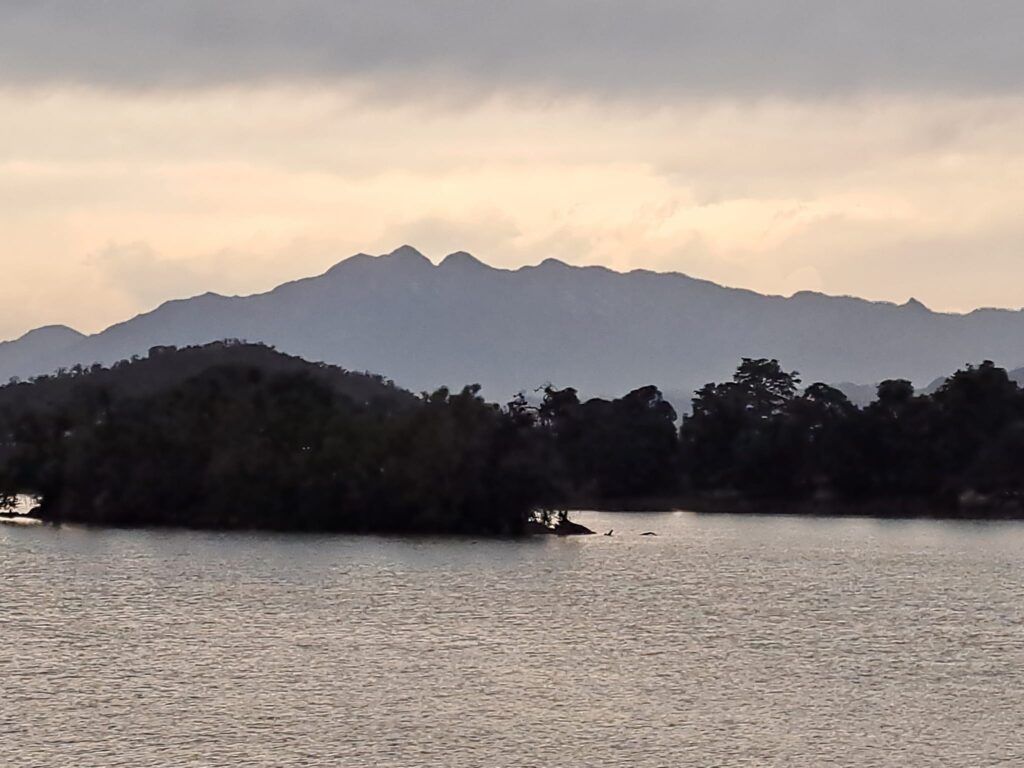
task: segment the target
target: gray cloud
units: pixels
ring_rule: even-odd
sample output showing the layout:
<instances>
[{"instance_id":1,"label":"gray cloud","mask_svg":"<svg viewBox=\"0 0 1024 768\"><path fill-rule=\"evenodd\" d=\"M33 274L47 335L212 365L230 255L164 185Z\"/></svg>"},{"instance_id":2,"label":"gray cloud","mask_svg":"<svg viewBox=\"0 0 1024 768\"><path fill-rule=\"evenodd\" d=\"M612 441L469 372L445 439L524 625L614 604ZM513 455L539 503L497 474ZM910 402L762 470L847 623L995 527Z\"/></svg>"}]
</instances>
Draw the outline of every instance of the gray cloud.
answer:
<instances>
[{"instance_id":1,"label":"gray cloud","mask_svg":"<svg viewBox=\"0 0 1024 768\"><path fill-rule=\"evenodd\" d=\"M193 87L287 81L357 81L375 89L425 95L436 89L482 94L501 88L612 97L637 96L816 97L880 91L986 93L1024 90L1024 5L1017 0L687 0L503 0L249 0L229 3L213 0L0 0L0 83L16 85L80 83L118 88Z\"/></svg>"}]
</instances>

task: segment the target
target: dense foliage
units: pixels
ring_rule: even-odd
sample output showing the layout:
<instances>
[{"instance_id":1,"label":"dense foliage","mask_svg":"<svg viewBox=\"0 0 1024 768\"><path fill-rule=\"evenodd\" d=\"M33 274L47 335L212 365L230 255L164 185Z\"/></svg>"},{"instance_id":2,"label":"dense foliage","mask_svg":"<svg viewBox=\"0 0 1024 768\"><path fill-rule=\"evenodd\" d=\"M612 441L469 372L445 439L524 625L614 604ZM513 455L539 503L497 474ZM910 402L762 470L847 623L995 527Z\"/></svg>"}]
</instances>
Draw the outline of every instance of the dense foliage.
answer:
<instances>
[{"instance_id":1,"label":"dense foliage","mask_svg":"<svg viewBox=\"0 0 1024 768\"><path fill-rule=\"evenodd\" d=\"M93 373L63 372L58 378L72 379L61 398L29 398L31 388L52 389L52 380L16 385L30 389L0 415L6 439L0 451L0 481L5 493L32 493L42 500L37 513L47 519L118 525L174 525L200 527L254 527L309 530L393 531L514 535L521 533L545 486L533 464L532 432L518 427L515 418L482 400L472 386L455 395L443 389L417 399L382 381L368 391L366 376L310 365L281 373L277 353L269 352L270 366L232 361L231 344L204 347L207 366L190 378L170 376L166 386L149 385L144 396L127 396L116 387L96 384ZM197 350L156 350L168 371L179 354L194 356ZM119 366L125 375L146 360ZM354 386L365 398L359 402L347 394Z\"/></svg>"},{"instance_id":2,"label":"dense foliage","mask_svg":"<svg viewBox=\"0 0 1024 768\"><path fill-rule=\"evenodd\" d=\"M932 394L917 394L907 380L882 381L874 403L859 409L838 389L818 382L801 391L798 374L784 370L775 359L744 359L730 382L708 384L695 393L690 411L676 431L676 414L654 387L641 388L615 401L591 400L580 404L575 390L548 388L537 411L537 424L554 446L554 461L550 464L561 504L630 507L653 505L745 511L766 510L979 516L1024 516L1024 393L1005 371L988 361L959 370Z\"/></svg>"},{"instance_id":3,"label":"dense foliage","mask_svg":"<svg viewBox=\"0 0 1024 768\"><path fill-rule=\"evenodd\" d=\"M958 371L932 394L917 394L907 381L883 381L872 404L858 409L839 390L819 383L800 390L800 379L773 360L744 359L730 382L708 384L697 392L682 422L654 386L643 387L615 400L580 400L575 390L546 387L538 403L521 396L503 408L483 402L478 387L413 396L378 377L302 361L257 345L224 343L182 350L155 348L148 357L107 368L76 369L0 388L0 506L24 492L41 498L38 514L50 520L114 524L519 535L537 511L576 507L687 506L698 509L821 511L868 511L874 514L1024 515L1024 393L1005 371L987 362Z\"/></svg>"},{"instance_id":4,"label":"dense foliage","mask_svg":"<svg viewBox=\"0 0 1024 768\"><path fill-rule=\"evenodd\" d=\"M1024 422L1024 394L1003 369L987 362L958 371L932 394L916 394L909 381L887 380L878 385L876 400L863 409L855 408L839 390L817 383L797 395L798 376L782 371L776 361L744 360L732 383L702 388L694 400L693 415L684 420L680 436L689 480L697 489L728 489L750 498L886 503L892 511L916 507L950 515L982 510L999 514L1020 514L1020 493L1024 456L1019 449Z\"/></svg>"}]
</instances>

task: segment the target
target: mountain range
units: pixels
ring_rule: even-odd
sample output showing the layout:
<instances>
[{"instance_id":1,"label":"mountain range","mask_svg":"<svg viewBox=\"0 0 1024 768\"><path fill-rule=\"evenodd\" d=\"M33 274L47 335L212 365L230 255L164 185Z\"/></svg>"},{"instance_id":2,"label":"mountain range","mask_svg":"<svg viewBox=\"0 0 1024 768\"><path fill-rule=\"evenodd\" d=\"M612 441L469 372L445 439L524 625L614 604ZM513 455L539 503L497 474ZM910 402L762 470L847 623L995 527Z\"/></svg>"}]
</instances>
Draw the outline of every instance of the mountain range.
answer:
<instances>
[{"instance_id":1,"label":"mountain range","mask_svg":"<svg viewBox=\"0 0 1024 768\"><path fill-rule=\"evenodd\" d=\"M360 370L378 372L415 391L480 382L487 397L501 402L520 390L531 391L547 383L578 388L585 395L619 395L652 382L679 406L684 406L695 389L708 382L728 379L741 357L772 357L800 373L804 381L873 383L888 378L908 378L921 387L969 363L989 359L1008 368L1024 362L1024 311L981 309L965 314L936 313L915 300L899 304L804 292L786 298L726 287L682 274L637 270L622 274L603 267L574 267L553 259L514 270L496 269L463 252L453 253L436 265L409 245L380 256L360 254L344 260L321 275L286 283L268 292L249 296L203 295L172 301L90 336L63 326L46 326L0 345L0 379L25 378L78 364L112 363L160 345L194 345L227 338L264 342L290 354Z\"/></svg>"}]
</instances>

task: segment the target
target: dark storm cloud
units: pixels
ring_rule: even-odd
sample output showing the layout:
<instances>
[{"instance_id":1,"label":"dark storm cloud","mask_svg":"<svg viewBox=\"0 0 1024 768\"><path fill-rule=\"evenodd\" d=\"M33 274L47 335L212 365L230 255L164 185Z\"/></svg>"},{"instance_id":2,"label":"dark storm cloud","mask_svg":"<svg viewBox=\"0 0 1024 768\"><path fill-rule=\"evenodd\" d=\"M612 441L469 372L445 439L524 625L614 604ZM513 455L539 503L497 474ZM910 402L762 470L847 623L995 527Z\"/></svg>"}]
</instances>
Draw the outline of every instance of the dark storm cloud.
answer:
<instances>
[{"instance_id":1,"label":"dark storm cloud","mask_svg":"<svg viewBox=\"0 0 1024 768\"><path fill-rule=\"evenodd\" d=\"M601 96L639 95L824 96L870 91L989 93L1024 88L1024 4L1017 0L729 0L686 1L576 0L367 0L363 2L317 0L0 0L0 84L83 84L117 88L190 87L243 83L355 80L386 88L445 87L478 90L526 88Z\"/></svg>"}]
</instances>

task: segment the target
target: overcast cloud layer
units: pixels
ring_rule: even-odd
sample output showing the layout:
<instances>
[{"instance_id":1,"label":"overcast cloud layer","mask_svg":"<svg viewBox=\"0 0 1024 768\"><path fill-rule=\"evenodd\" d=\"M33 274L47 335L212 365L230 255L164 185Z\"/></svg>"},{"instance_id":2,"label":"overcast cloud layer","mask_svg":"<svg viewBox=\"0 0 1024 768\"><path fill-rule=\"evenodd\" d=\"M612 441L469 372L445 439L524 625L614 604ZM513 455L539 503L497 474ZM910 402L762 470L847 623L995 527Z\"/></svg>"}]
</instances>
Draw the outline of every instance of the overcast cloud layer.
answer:
<instances>
[{"instance_id":1,"label":"overcast cloud layer","mask_svg":"<svg viewBox=\"0 0 1024 768\"><path fill-rule=\"evenodd\" d=\"M972 93L1017 90L1024 84L1024 5L1018 0L718 0L504 0L364 0L356 3L333 0L173 0L3 0L0 4L0 78L8 83L82 83L127 88L279 82L283 80L357 80L381 90L431 86L487 91L503 88L550 89L624 97L648 95L779 96L811 97L880 90Z\"/></svg>"},{"instance_id":2,"label":"overcast cloud layer","mask_svg":"<svg viewBox=\"0 0 1024 768\"><path fill-rule=\"evenodd\" d=\"M1024 306L1024 7L1022 0L708 0L704 2L344 0L0 0L0 339L55 321L93 332L167 299L203 292L248 293L321 271L359 250L379 254L409 241L438 261L448 252L467 249L495 266L512 268L554 257L572 263L676 271L773 294L814 290L901 302L912 296L939 310Z\"/></svg>"}]
</instances>

